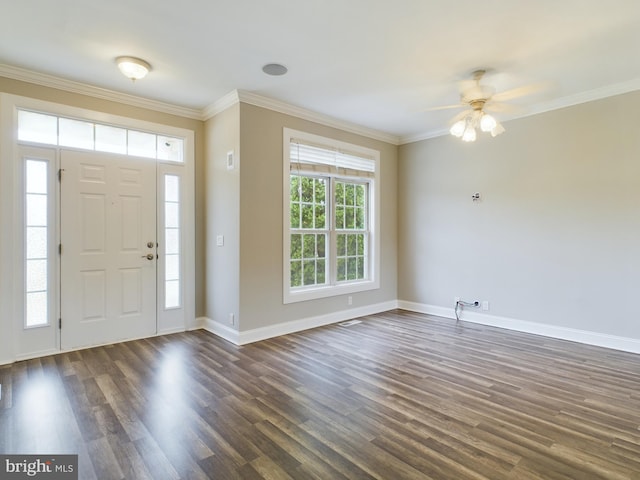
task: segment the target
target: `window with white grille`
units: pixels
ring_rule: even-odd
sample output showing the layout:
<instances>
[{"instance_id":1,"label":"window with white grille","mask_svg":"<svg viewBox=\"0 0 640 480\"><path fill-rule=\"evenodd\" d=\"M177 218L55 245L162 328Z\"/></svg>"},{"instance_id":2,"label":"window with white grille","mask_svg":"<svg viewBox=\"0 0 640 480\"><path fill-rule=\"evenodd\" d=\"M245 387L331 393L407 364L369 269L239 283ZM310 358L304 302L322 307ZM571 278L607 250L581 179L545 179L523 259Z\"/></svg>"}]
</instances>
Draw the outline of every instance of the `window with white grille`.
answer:
<instances>
[{"instance_id":1,"label":"window with white grille","mask_svg":"<svg viewBox=\"0 0 640 480\"><path fill-rule=\"evenodd\" d=\"M284 301L287 303L377 288L379 284L377 277L378 241L375 227L378 223L375 195L378 172L379 153L373 150L301 132L285 129L284 134L285 165L284 194L285 214L284 259Z\"/></svg>"}]
</instances>

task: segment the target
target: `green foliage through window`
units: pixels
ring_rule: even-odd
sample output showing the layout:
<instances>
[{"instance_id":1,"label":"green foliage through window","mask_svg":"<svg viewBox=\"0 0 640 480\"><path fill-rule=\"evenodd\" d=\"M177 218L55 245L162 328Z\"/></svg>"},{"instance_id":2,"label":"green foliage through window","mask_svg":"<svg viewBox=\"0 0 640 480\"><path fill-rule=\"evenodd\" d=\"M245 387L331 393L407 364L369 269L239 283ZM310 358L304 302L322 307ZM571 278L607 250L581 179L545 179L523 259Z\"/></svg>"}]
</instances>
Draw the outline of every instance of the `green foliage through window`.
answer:
<instances>
[{"instance_id":1,"label":"green foliage through window","mask_svg":"<svg viewBox=\"0 0 640 480\"><path fill-rule=\"evenodd\" d=\"M360 280L365 279L366 265L366 258L365 254L366 248L366 234L362 233L339 233L336 238L337 248L337 282Z\"/></svg>"},{"instance_id":2,"label":"green foliage through window","mask_svg":"<svg viewBox=\"0 0 640 480\"><path fill-rule=\"evenodd\" d=\"M324 284L326 280L326 248L327 234L306 233L304 234L294 233L290 235L290 285L293 287Z\"/></svg>"},{"instance_id":3,"label":"green foliage through window","mask_svg":"<svg viewBox=\"0 0 640 480\"><path fill-rule=\"evenodd\" d=\"M335 188L336 192L335 199L335 228L338 230L366 230L366 185L357 183L335 182Z\"/></svg>"},{"instance_id":4,"label":"green foliage through window","mask_svg":"<svg viewBox=\"0 0 640 480\"><path fill-rule=\"evenodd\" d=\"M334 246L330 246L329 240L332 227L335 232L335 252L334 256L335 280L340 283L367 279L367 243L368 239L367 224L367 204L368 184L363 182L351 182L324 177L293 173L290 177L290 287L299 287L323 285L329 283L329 252ZM332 212L330 199L334 202L334 225L330 224L327 214ZM332 198L328 198L329 191L333 193Z\"/></svg>"}]
</instances>

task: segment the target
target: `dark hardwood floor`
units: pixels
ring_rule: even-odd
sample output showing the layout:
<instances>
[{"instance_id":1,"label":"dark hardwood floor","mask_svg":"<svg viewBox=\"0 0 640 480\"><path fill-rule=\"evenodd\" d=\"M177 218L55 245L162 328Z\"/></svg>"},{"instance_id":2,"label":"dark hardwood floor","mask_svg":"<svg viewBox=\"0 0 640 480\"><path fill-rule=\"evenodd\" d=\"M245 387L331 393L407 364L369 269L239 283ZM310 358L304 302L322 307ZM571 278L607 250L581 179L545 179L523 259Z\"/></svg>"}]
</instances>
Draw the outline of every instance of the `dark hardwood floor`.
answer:
<instances>
[{"instance_id":1,"label":"dark hardwood floor","mask_svg":"<svg viewBox=\"0 0 640 480\"><path fill-rule=\"evenodd\" d=\"M348 327L333 325L238 348L202 330L61 354L0 367L0 453L79 453L80 479L347 479L575 479L640 479L640 356L616 351L401 311L393 311L363 318L361 323Z\"/></svg>"}]
</instances>

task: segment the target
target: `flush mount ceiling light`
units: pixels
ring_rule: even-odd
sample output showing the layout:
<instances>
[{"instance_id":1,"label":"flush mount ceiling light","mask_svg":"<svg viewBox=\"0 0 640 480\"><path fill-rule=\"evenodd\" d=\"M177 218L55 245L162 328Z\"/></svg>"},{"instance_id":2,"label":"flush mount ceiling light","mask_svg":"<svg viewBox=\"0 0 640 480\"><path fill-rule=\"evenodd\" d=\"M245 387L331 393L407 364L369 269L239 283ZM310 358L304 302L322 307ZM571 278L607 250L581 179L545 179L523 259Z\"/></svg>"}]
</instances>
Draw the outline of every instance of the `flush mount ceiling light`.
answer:
<instances>
[{"instance_id":1,"label":"flush mount ceiling light","mask_svg":"<svg viewBox=\"0 0 640 480\"><path fill-rule=\"evenodd\" d=\"M139 58L127 56L119 56L116 60L119 69L125 76L133 81L138 80L146 76L151 69L151 67L149 63Z\"/></svg>"},{"instance_id":2,"label":"flush mount ceiling light","mask_svg":"<svg viewBox=\"0 0 640 480\"><path fill-rule=\"evenodd\" d=\"M280 76L286 74L289 70L283 65L275 63L271 63L263 66L262 69L264 73L273 76Z\"/></svg>"}]
</instances>

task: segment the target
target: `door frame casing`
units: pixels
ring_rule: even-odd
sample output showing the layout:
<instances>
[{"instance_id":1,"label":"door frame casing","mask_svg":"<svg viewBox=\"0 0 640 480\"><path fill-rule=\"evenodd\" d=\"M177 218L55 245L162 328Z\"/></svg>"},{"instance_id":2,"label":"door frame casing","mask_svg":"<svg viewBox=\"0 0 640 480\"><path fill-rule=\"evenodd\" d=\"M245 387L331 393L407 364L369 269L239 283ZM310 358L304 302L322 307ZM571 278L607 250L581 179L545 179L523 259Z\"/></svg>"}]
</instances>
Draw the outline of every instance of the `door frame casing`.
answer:
<instances>
[{"instance_id":1,"label":"door frame casing","mask_svg":"<svg viewBox=\"0 0 640 480\"><path fill-rule=\"evenodd\" d=\"M158 183L164 173L176 173L182 177L184 187L181 193L182 210L181 254L184 261L181 266L183 277L183 305L180 312L164 310L163 295L157 295L157 315L158 335L196 328L195 306L195 134L192 130L161 124L5 93L0 93L0 225L6 226L0 235L0 334L0 364L61 352L57 325L52 330L52 348L29 348L28 331L24 329L24 285L14 281L16 270L23 268L22 262L15 259L24 257L21 231L23 227L20 196L23 192L21 168L22 159L20 152L22 145L54 150L56 159L55 172L59 169L60 147L56 146L18 142L18 109L27 109L55 115L102 123L180 138L184 140L184 163L158 161ZM59 294L59 259L56 257L54 274L56 298L55 319L59 318L60 311ZM56 183L56 242L60 242L59 221L59 184ZM159 209L163 196L157 195L157 205Z\"/></svg>"}]
</instances>

